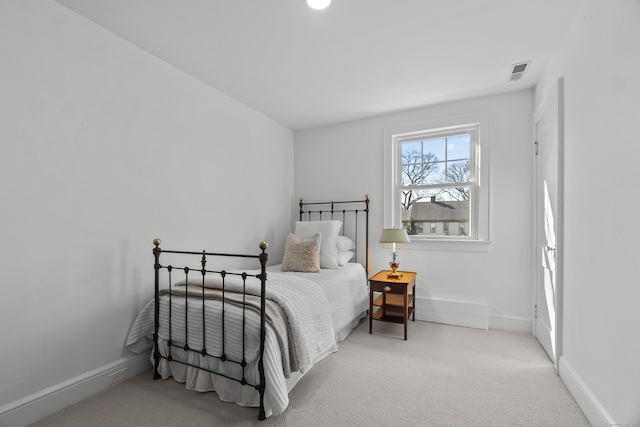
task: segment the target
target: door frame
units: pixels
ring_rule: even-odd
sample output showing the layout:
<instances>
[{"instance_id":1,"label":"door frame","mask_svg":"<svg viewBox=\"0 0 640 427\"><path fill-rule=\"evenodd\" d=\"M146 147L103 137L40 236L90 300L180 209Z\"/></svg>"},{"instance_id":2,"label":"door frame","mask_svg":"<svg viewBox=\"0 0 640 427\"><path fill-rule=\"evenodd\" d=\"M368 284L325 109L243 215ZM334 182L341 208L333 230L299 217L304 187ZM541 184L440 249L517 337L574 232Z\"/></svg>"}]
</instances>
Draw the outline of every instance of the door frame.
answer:
<instances>
[{"instance_id":1,"label":"door frame","mask_svg":"<svg viewBox=\"0 0 640 427\"><path fill-rule=\"evenodd\" d=\"M543 285L543 278L538 263L538 252L540 248L540 237L543 231L541 217L544 207L544 202L540 195L542 190L539 185L541 170L539 158L537 154L537 124L548 114L557 114L557 162L557 210L555 214L556 240L555 260L556 264L555 274L556 290L556 303L555 348L555 353L552 361L557 373L558 367L558 361L562 353L563 315L563 283L564 261L564 96L564 81L560 76L533 114L532 129L536 152L533 157L533 214L534 224L532 228L533 234L533 280L532 289L533 303L531 308L532 330L532 335L537 338L536 323L536 305L538 301L538 288Z\"/></svg>"}]
</instances>

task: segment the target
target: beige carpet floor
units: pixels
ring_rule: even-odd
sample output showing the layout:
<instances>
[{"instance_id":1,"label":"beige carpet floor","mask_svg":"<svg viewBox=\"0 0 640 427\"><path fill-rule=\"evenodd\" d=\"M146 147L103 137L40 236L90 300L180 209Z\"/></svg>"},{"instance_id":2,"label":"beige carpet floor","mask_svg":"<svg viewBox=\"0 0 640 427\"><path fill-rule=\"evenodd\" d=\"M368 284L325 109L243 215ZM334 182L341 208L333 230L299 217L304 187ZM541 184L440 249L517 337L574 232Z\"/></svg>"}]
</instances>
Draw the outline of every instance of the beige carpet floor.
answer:
<instances>
[{"instance_id":1,"label":"beige carpet floor","mask_svg":"<svg viewBox=\"0 0 640 427\"><path fill-rule=\"evenodd\" d=\"M108 389L35 424L40 427L71 426L341 426L347 427L370 426L525 426L581 427L590 425L556 373L551 362L537 341L531 335L493 330L487 331L423 322L409 323L408 341L402 340L402 326L375 322L373 335L368 335L368 322L366 318L340 345L338 351L317 364L291 391L289 407L281 414L262 421L257 420L257 410L219 401L214 393L200 393L186 390L183 385L172 380L153 381L151 371L112 386Z\"/></svg>"}]
</instances>

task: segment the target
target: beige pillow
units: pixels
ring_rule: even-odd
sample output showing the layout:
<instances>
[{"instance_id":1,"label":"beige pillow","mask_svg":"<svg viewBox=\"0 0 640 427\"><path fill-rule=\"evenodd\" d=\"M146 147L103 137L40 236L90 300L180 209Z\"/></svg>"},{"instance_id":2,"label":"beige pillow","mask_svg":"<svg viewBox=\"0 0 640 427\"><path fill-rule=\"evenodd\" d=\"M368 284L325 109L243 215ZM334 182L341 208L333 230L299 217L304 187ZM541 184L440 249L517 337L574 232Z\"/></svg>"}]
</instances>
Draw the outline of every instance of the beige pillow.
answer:
<instances>
[{"instance_id":1,"label":"beige pillow","mask_svg":"<svg viewBox=\"0 0 640 427\"><path fill-rule=\"evenodd\" d=\"M319 232L310 237L302 239L290 232L286 239L285 248L285 252L281 268L282 271L311 272L320 272L320 258L321 236Z\"/></svg>"}]
</instances>

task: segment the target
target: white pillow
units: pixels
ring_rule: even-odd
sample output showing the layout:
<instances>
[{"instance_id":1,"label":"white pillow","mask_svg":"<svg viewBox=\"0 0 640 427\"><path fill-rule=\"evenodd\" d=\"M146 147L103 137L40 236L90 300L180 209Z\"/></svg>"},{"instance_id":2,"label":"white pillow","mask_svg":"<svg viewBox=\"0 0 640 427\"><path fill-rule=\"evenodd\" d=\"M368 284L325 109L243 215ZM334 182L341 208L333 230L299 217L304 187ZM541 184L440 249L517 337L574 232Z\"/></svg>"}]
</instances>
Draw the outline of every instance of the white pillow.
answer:
<instances>
[{"instance_id":1,"label":"white pillow","mask_svg":"<svg viewBox=\"0 0 640 427\"><path fill-rule=\"evenodd\" d=\"M319 256L321 243L321 237L319 233L314 234L311 238L301 239L290 232L286 239L284 256L280 271L313 272L320 272Z\"/></svg>"},{"instance_id":2,"label":"white pillow","mask_svg":"<svg viewBox=\"0 0 640 427\"><path fill-rule=\"evenodd\" d=\"M339 235L337 238L337 249L339 253L345 251L350 251L356 248L354 241L350 239L351 238L345 236Z\"/></svg>"},{"instance_id":3,"label":"white pillow","mask_svg":"<svg viewBox=\"0 0 640 427\"><path fill-rule=\"evenodd\" d=\"M321 236L320 259L320 268L324 268L335 269L339 267L338 262L337 239L339 231L343 222L336 220L326 220L324 221L297 221L295 225L295 235L301 238L308 238L319 232Z\"/></svg>"},{"instance_id":4,"label":"white pillow","mask_svg":"<svg viewBox=\"0 0 640 427\"><path fill-rule=\"evenodd\" d=\"M342 251L338 253L338 264L339 266L343 266L347 264L353 257L354 256L354 252L350 251Z\"/></svg>"}]
</instances>

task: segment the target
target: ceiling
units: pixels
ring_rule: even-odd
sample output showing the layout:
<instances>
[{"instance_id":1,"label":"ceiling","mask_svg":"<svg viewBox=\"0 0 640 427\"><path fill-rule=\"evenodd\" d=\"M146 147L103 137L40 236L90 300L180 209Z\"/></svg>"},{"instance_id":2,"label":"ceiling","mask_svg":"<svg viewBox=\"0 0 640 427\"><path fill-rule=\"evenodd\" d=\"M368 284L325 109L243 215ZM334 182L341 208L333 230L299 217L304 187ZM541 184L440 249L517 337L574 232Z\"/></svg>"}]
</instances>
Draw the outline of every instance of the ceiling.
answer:
<instances>
[{"instance_id":1,"label":"ceiling","mask_svg":"<svg viewBox=\"0 0 640 427\"><path fill-rule=\"evenodd\" d=\"M312 10L299 0L55 0L161 59L294 130L300 130L450 101L529 88L534 86L567 26L577 14L581 0L336 0L324 11ZM523 80L508 82L512 64L532 60Z\"/></svg>"}]
</instances>

